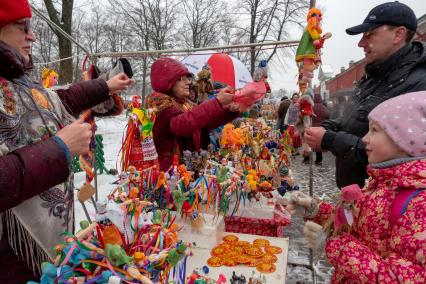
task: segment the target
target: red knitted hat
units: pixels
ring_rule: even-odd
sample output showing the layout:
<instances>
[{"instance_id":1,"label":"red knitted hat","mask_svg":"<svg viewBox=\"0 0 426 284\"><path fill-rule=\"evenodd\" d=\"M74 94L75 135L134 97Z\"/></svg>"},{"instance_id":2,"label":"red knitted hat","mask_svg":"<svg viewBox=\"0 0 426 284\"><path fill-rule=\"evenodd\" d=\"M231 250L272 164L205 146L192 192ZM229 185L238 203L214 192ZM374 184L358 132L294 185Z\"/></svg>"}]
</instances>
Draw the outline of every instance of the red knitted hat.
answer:
<instances>
[{"instance_id":1,"label":"red knitted hat","mask_svg":"<svg viewBox=\"0 0 426 284\"><path fill-rule=\"evenodd\" d=\"M179 61L171 58L160 58L154 62L151 67L151 72L150 76L151 80L151 85L154 91L165 94L169 94L169 93L177 81L183 76L191 74L185 65Z\"/></svg>"},{"instance_id":2,"label":"red knitted hat","mask_svg":"<svg viewBox=\"0 0 426 284\"><path fill-rule=\"evenodd\" d=\"M23 18L31 18L32 14L30 6L28 0L0 0L0 28L10 23Z\"/></svg>"}]
</instances>

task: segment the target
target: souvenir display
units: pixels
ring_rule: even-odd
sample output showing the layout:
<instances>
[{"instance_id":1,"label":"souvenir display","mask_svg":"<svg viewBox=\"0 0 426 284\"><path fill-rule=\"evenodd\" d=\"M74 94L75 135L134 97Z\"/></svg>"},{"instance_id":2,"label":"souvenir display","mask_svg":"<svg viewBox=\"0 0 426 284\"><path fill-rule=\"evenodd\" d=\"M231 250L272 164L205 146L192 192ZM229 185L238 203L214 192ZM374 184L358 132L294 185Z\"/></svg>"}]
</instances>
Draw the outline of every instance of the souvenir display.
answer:
<instances>
[{"instance_id":1,"label":"souvenir display","mask_svg":"<svg viewBox=\"0 0 426 284\"><path fill-rule=\"evenodd\" d=\"M283 253L281 248L270 245L267 240L257 239L252 243L228 234L219 245L214 237L225 230L233 230L272 236L281 236L283 227L290 223L284 207L273 202L275 191L284 196L286 191L297 189L291 176L289 157L288 134L281 135L272 130L264 120L244 119L237 128L231 124L225 125L220 140L220 148L216 151L201 150L197 152L184 151L183 157L175 156L171 167L166 171L159 171L155 146L146 147L152 139L152 124L155 120L155 113L141 107L139 97L133 97L132 112L123 141L121 165L122 171L107 199L96 203L97 214L92 224L83 224L80 232L75 235L64 233L64 241L56 247L57 257L55 262L43 264L42 283L58 282L95 283L106 283L112 280L147 283L225 283L225 275L220 279L212 279L200 271L193 271L187 278L186 265L190 254L188 247L197 246L211 249L211 256L205 262L207 269L217 267L252 267L262 273L272 273L276 270L277 254ZM243 209L256 212L255 206L271 202L267 210L268 217L263 219L261 213L253 219L239 216ZM234 274L230 279L235 283L246 283L241 275ZM221 222L226 224L220 229ZM183 240L179 237L181 231Z\"/></svg>"},{"instance_id":2,"label":"souvenir display","mask_svg":"<svg viewBox=\"0 0 426 284\"><path fill-rule=\"evenodd\" d=\"M176 232L173 228L173 221L166 220L162 214L155 212L149 223L139 222L131 222L135 216L135 212L150 206L149 203L135 201L133 202L123 202L120 207L112 200L105 205L105 210L96 218L100 221L84 225L82 229L74 235L68 233L64 233L64 242L55 247L57 255L54 263L43 263L41 283L109 283L115 278L119 281L143 283L166 283L170 280L185 282L186 263L189 253L187 249L191 245L177 240Z\"/></svg>"}]
</instances>

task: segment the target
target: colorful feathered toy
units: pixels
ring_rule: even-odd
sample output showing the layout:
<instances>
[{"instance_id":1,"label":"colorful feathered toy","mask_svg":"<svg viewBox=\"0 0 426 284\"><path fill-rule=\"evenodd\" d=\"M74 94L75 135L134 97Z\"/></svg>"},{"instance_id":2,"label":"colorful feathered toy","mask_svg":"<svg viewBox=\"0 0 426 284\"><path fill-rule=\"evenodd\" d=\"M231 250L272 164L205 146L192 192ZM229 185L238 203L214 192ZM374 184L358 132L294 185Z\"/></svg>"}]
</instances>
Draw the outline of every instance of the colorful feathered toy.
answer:
<instances>
[{"instance_id":1,"label":"colorful feathered toy","mask_svg":"<svg viewBox=\"0 0 426 284\"><path fill-rule=\"evenodd\" d=\"M42 73L42 83L45 88L50 88L56 85L57 85L58 81L59 75L55 70L47 68L45 68Z\"/></svg>"}]
</instances>

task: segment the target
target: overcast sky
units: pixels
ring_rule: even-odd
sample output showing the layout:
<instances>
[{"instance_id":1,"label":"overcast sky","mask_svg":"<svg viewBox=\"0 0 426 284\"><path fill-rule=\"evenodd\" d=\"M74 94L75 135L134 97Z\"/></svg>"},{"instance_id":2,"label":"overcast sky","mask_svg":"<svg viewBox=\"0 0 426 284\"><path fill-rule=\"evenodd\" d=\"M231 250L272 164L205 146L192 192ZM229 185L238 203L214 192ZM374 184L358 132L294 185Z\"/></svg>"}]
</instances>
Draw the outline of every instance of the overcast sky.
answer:
<instances>
[{"instance_id":1,"label":"overcast sky","mask_svg":"<svg viewBox=\"0 0 426 284\"><path fill-rule=\"evenodd\" d=\"M350 36L345 33L345 29L362 23L368 13L374 6L387 2L383 0L316 0L317 7L323 9L323 18L322 25L323 33L328 32L332 32L332 36L324 45L322 58L323 64L330 65L335 74L339 73L341 66L347 68L350 60L358 61L364 57L361 47L360 49L357 44L362 35ZM273 91L278 90L282 88L290 92L297 90L296 78L297 74L296 64L293 57L285 59L287 66L283 66L272 62L270 65L269 82ZM426 0L399 0L412 8L418 18L426 13ZM304 30L295 28L289 32L292 35L289 40L299 40ZM81 8L89 4L86 0L75 0L75 5ZM106 0L98 0L99 4ZM33 2L38 2L42 0L33 0ZM228 0L232 2L235 0ZM314 80L314 83L318 81Z\"/></svg>"},{"instance_id":2,"label":"overcast sky","mask_svg":"<svg viewBox=\"0 0 426 284\"><path fill-rule=\"evenodd\" d=\"M323 8L323 21L322 23L323 33L330 32L334 35L324 44L322 59L323 63L331 66L336 75L343 65L346 69L350 60L358 61L364 57L361 47L356 46L362 35L350 36L345 33L345 29L362 23L368 12L374 7L387 1L369 0L358 0L354 1L342 0L317 0L317 7ZM288 68L278 68L273 65L270 71L270 78L269 80L272 90L276 90L283 88L290 91L297 89L295 78L297 71L294 61L288 60ZM399 2L403 3L411 7L418 18L426 13L426 0L400 0ZM295 30L293 39L301 39L302 31ZM300 35L295 35L298 31Z\"/></svg>"}]
</instances>

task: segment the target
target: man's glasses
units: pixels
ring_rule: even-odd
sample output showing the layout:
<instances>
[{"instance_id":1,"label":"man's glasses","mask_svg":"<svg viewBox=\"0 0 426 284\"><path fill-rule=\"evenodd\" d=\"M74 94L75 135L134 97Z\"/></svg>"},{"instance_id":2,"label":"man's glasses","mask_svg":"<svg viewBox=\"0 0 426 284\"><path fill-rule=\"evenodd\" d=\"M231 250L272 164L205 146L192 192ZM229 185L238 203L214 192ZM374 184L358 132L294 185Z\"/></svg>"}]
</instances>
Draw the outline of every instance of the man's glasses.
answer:
<instances>
[{"instance_id":1,"label":"man's glasses","mask_svg":"<svg viewBox=\"0 0 426 284\"><path fill-rule=\"evenodd\" d=\"M188 83L192 83L193 81L193 77L191 76L186 75L184 76L183 76L178 80L183 81L187 81Z\"/></svg>"},{"instance_id":2,"label":"man's glasses","mask_svg":"<svg viewBox=\"0 0 426 284\"><path fill-rule=\"evenodd\" d=\"M18 29L25 33L25 34L29 34L29 33L31 29L31 20L29 19L23 19L25 20L20 20L16 22L14 22L14 25L16 25Z\"/></svg>"}]
</instances>

